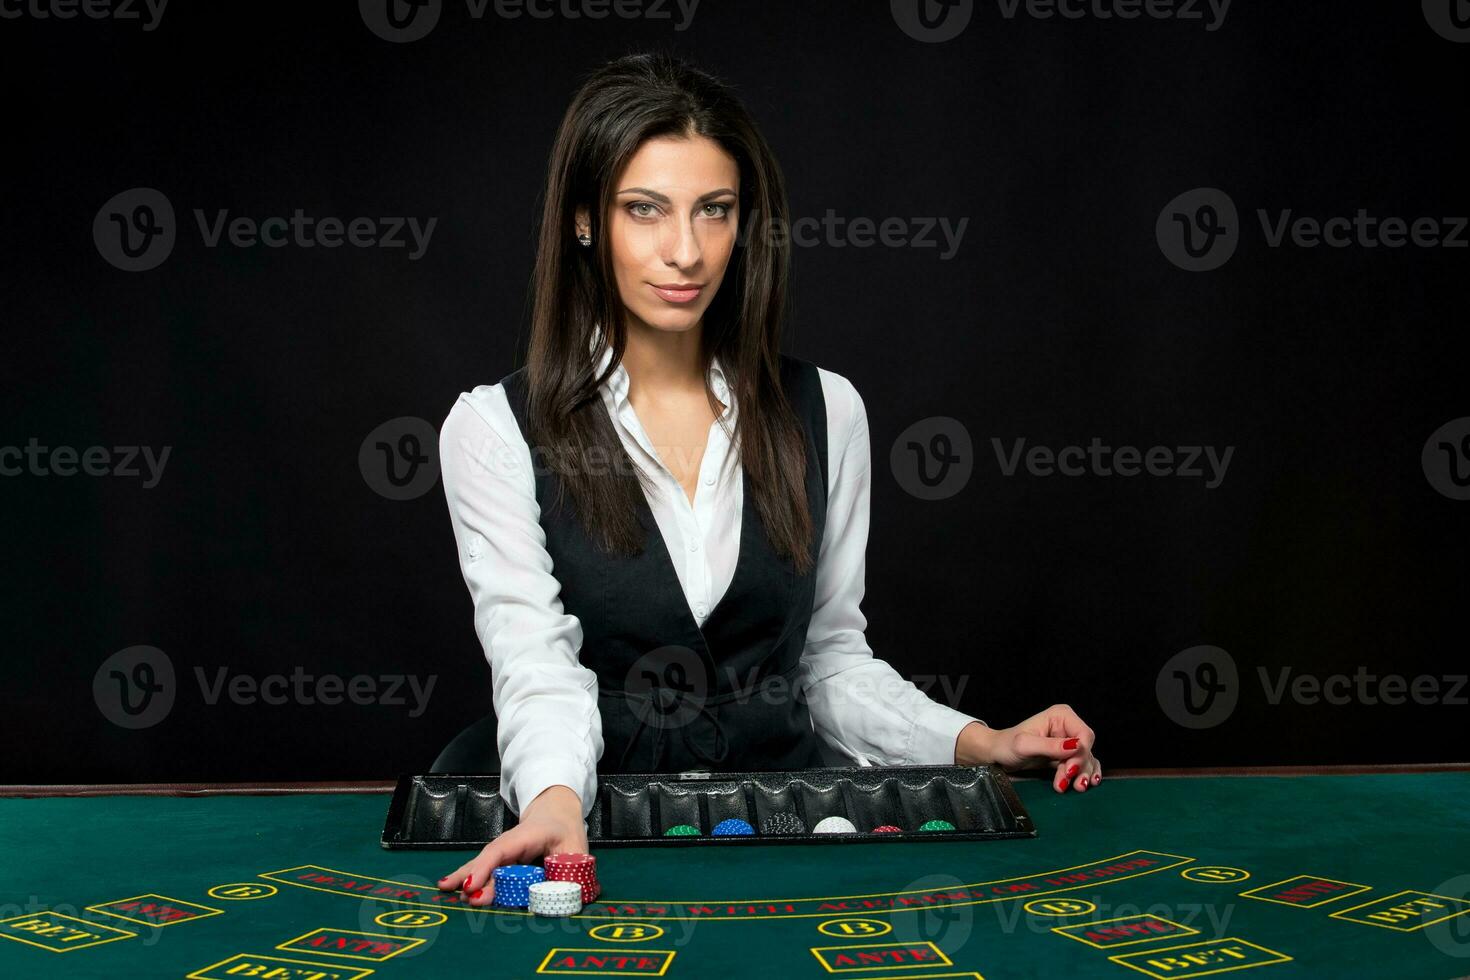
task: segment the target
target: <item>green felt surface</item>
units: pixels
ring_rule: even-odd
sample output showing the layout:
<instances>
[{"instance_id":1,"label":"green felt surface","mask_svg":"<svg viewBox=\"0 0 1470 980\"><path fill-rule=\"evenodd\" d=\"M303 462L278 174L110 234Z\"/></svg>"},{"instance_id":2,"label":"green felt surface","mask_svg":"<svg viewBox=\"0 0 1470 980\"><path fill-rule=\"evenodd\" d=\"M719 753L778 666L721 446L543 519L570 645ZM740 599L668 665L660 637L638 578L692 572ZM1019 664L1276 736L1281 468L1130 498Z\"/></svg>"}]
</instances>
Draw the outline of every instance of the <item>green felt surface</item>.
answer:
<instances>
[{"instance_id":1,"label":"green felt surface","mask_svg":"<svg viewBox=\"0 0 1470 980\"><path fill-rule=\"evenodd\" d=\"M566 921L444 907L431 882L464 858L461 852L384 851L377 845L388 797L372 795L168 798L0 799L0 921L0 977L181 977L240 952L333 965L205 976L349 977L368 969L371 977L533 976L553 946L618 953L672 952L664 977L894 977L980 974L987 979L1048 976L1137 978L1147 975L1108 957L1221 939L1240 939L1292 959L1248 968L1251 977L1457 977L1470 974L1470 914L1406 932L1331 915L1408 890L1449 897L1413 906L1435 916L1470 910L1470 773L1336 777L1115 779L1084 795L1057 796L1045 784L1023 780L1017 786L1041 833L1037 839L976 844L959 842L618 849L599 854L604 903ZM274 948L315 928L344 929L425 940L382 963ZM877 959L848 974L828 973L811 948L932 942L955 965L878 969ZM130 938L58 953L13 940L45 910L133 932ZM1160 916L1199 932L1102 950L1051 929L1138 915ZM88 911L85 907L147 894L223 911L158 928ZM1301 875L1367 886L1366 891L1309 908L1256 900L1238 893ZM328 869L272 875L277 895L243 902L210 898L208 888L229 883L267 883L262 874L303 866ZM619 916L666 930L652 941L620 943L592 937L588 931ZM424 930L378 925L378 915L439 904L447 922ZM831 938L817 928L833 919L868 919L883 935ZM1212 964L1160 960L1148 968L1167 976L1220 975ZM1188 880L1181 871L1220 865L1250 874L1237 882ZM1037 899L1065 912L1090 902L1096 909L1072 916L1024 910ZM1275 958L1237 947L1202 959L1239 964L1238 957ZM879 948L867 956L914 956Z\"/></svg>"}]
</instances>

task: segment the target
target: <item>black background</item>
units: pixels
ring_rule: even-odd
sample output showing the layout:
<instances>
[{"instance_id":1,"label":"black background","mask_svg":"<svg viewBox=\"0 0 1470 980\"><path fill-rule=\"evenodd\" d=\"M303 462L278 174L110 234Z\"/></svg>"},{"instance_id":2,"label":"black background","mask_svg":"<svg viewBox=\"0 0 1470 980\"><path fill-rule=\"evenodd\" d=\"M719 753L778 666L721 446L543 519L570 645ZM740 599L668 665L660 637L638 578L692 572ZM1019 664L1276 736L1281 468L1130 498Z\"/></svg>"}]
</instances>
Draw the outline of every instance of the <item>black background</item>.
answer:
<instances>
[{"instance_id":1,"label":"black background","mask_svg":"<svg viewBox=\"0 0 1470 980\"><path fill-rule=\"evenodd\" d=\"M1006 18L988 1L957 39L925 44L904 33L885 2L703 2L686 31L663 19L473 19L459 0L422 41L392 45L368 31L354 4L173 2L154 31L120 20L0 19L7 125L3 293L6 392L1 445L173 447L161 484L145 491L139 479L20 475L0 478L7 649L0 704L8 731L0 782L383 778L424 769L451 734L489 709L490 689L439 486L406 503L384 499L358 473L357 450L371 429L399 415L440 423L458 393L517 367L540 192L553 131L583 72L632 48L671 48L737 85L785 169L794 216L969 218L960 252L947 262L932 248L797 247L790 350L852 379L867 403L875 464L866 610L871 647L906 672L963 682L962 710L1007 725L1055 700L1072 703L1099 732L1098 755L1110 766L1463 760L1464 706L1267 704L1256 671L1464 674L1469 506L1435 492L1419 462L1429 433L1467 410L1463 248L1268 248L1254 212L1447 218L1468 213L1462 107L1470 50L1431 31L1418 4L1234 3L1218 31L1199 21ZM1095 435L1111 445L1236 447L1224 484L1206 491L1200 479L1002 476L989 440L1084 446ZM438 217L427 254L411 262L403 249L204 248L192 209L246 215ZM437 680L424 714L393 705L204 703L193 672L413 675ZM1170 264L1154 238L1155 218L1174 196L1202 185L1225 189L1241 212L1242 244L1222 269L1192 274ZM1153 686L1166 659L1199 643L1228 649L1243 675L1240 708L1218 728L1185 731L1162 713ZM92 676L110 653L141 643L167 652L181 681L169 718L141 732L112 726L93 703ZM898 433L930 415L959 418L975 440L975 475L959 495L929 503L902 491L887 462ZM99 256L91 225L104 201L131 187L157 187L180 215L175 251L153 271L121 272Z\"/></svg>"}]
</instances>

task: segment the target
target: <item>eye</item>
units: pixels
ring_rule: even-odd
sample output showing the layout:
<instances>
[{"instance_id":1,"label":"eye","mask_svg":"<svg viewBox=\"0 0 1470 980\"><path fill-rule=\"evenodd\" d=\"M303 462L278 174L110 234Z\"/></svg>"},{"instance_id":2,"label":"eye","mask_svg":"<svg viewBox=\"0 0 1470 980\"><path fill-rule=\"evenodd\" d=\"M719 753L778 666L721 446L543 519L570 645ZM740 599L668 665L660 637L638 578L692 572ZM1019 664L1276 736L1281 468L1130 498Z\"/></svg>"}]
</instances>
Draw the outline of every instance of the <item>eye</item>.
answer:
<instances>
[{"instance_id":1,"label":"eye","mask_svg":"<svg viewBox=\"0 0 1470 980\"><path fill-rule=\"evenodd\" d=\"M714 203L706 205L706 209L711 208L720 209L717 214L711 215L711 217L724 218L728 216L731 210L731 205L723 203Z\"/></svg>"},{"instance_id":2,"label":"eye","mask_svg":"<svg viewBox=\"0 0 1470 980\"><path fill-rule=\"evenodd\" d=\"M628 212L633 216L639 218L645 218L652 217L657 210L656 206L649 202L633 202L627 206ZM642 211L638 209L652 209L649 211Z\"/></svg>"}]
</instances>

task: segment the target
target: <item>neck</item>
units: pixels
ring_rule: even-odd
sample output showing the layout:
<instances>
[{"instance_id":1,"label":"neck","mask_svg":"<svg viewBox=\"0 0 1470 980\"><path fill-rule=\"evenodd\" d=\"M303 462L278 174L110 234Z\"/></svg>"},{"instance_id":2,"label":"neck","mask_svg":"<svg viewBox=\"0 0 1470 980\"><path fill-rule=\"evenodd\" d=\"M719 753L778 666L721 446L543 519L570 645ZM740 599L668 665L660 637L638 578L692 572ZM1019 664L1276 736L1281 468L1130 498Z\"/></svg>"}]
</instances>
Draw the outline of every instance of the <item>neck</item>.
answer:
<instances>
[{"instance_id":1,"label":"neck","mask_svg":"<svg viewBox=\"0 0 1470 980\"><path fill-rule=\"evenodd\" d=\"M621 362L629 374L630 392L640 388L658 391L668 391L705 388L702 364L702 324L683 331L659 330L638 322L629 324L627 346Z\"/></svg>"}]
</instances>

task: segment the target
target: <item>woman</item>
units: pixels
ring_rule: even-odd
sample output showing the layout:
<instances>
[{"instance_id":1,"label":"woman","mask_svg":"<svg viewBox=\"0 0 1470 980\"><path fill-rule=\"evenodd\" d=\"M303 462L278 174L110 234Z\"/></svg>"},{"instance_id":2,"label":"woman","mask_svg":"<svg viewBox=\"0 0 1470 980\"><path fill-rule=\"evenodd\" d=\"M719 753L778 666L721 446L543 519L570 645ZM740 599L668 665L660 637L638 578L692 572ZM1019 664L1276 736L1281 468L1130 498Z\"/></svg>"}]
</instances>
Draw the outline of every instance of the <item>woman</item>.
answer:
<instances>
[{"instance_id":1,"label":"woman","mask_svg":"<svg viewBox=\"0 0 1470 980\"><path fill-rule=\"evenodd\" d=\"M780 169L748 113L723 83L667 55L635 55L611 62L584 82L562 122L551 157L535 274L532 330L526 368L460 396L440 431L443 477L464 576L474 601L476 627L492 669L495 714L468 728L436 760L435 771L490 771L500 767L503 795L520 822L439 883L488 905L493 868L559 851L586 852L585 818L594 802L596 771L780 770L822 765L826 754L857 764L980 764L1055 767L1054 788L1084 791L1101 780L1091 730L1064 704L1001 731L928 698L867 648L861 611L870 483L868 430L863 402L846 378L778 352L788 288L787 203Z\"/></svg>"}]
</instances>

